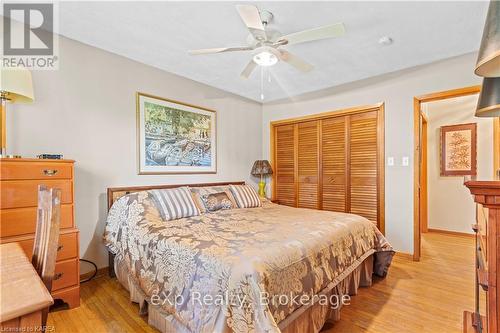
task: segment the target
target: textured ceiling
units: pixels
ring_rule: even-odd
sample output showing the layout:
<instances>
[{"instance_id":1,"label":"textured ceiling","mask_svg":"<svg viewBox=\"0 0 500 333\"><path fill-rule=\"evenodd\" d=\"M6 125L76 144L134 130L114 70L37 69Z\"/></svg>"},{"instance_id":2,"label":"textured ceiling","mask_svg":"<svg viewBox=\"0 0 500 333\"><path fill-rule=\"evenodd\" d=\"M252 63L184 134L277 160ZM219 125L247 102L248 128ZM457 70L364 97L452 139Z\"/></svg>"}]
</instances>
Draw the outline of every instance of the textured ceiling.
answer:
<instances>
[{"instance_id":1,"label":"textured ceiling","mask_svg":"<svg viewBox=\"0 0 500 333\"><path fill-rule=\"evenodd\" d=\"M337 22L344 22L347 31L343 37L284 47L315 66L314 71L303 74L283 62L263 71L263 80L260 69L256 70L247 81L239 77L240 73L251 57L251 53L241 52L194 56L187 55L187 50L201 48L244 45L248 32L239 17L232 2L60 2L60 34L82 42L257 101L261 101L261 85L265 102L326 88L478 50L488 2L254 2L259 8L271 11L276 18L269 26L285 34ZM394 44L387 46L378 45L379 38L386 35L394 39Z\"/></svg>"}]
</instances>

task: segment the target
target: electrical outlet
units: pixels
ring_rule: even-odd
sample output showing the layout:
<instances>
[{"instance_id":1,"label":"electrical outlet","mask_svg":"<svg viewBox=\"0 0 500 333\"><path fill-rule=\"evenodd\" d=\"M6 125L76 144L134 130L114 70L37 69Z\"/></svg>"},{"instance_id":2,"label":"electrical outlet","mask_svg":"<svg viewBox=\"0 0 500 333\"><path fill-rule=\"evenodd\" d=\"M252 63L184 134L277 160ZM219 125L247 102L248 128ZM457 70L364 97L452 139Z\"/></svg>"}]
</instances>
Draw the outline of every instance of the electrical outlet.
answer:
<instances>
[{"instance_id":1,"label":"electrical outlet","mask_svg":"<svg viewBox=\"0 0 500 333\"><path fill-rule=\"evenodd\" d=\"M387 161L387 165L390 166L394 166L394 157L390 156L391 157L388 157Z\"/></svg>"},{"instance_id":2,"label":"electrical outlet","mask_svg":"<svg viewBox=\"0 0 500 333\"><path fill-rule=\"evenodd\" d=\"M409 166L409 157L407 156L403 156L402 159L402 166Z\"/></svg>"}]
</instances>

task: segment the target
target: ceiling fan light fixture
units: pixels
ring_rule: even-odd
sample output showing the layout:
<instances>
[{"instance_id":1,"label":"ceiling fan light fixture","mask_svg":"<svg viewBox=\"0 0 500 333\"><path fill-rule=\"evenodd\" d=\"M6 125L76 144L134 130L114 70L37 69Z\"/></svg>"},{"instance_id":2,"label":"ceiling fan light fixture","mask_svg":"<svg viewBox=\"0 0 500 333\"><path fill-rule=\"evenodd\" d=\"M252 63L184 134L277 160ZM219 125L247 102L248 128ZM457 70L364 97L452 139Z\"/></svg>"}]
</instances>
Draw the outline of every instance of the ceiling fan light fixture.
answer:
<instances>
[{"instance_id":1,"label":"ceiling fan light fixture","mask_svg":"<svg viewBox=\"0 0 500 333\"><path fill-rule=\"evenodd\" d=\"M267 67L275 65L278 61L278 56L276 55L274 50L270 48L259 48L257 52L253 57L254 62L260 66Z\"/></svg>"},{"instance_id":2,"label":"ceiling fan light fixture","mask_svg":"<svg viewBox=\"0 0 500 333\"><path fill-rule=\"evenodd\" d=\"M278 58L274 54L267 51L264 51L257 54L253 57L254 60L258 65L266 67L275 65L278 61Z\"/></svg>"}]
</instances>

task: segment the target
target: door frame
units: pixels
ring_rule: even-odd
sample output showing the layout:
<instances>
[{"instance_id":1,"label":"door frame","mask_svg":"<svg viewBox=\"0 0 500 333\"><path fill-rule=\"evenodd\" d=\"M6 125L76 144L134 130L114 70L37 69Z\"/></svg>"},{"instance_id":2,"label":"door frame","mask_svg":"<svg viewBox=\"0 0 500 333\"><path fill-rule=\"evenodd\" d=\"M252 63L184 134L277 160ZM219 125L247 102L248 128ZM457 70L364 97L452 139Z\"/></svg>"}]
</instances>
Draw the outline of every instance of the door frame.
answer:
<instances>
[{"instance_id":1,"label":"door frame","mask_svg":"<svg viewBox=\"0 0 500 333\"><path fill-rule=\"evenodd\" d=\"M420 186L421 190L420 207L419 209L420 213L420 232L424 233L428 232L428 117L421 111L422 120L421 139L421 146L422 150L420 168L421 166L420 174L420 178L421 182Z\"/></svg>"},{"instance_id":2,"label":"door frame","mask_svg":"<svg viewBox=\"0 0 500 333\"><path fill-rule=\"evenodd\" d=\"M493 155L494 159L494 172L493 179L500 180L500 117L496 117L495 119L494 117L494 145L493 149L494 149Z\"/></svg>"},{"instance_id":3,"label":"door frame","mask_svg":"<svg viewBox=\"0 0 500 333\"><path fill-rule=\"evenodd\" d=\"M421 187L420 180L422 175L420 166L421 162L421 131L422 129L420 125L423 120L422 107L423 103L464 96L471 95L479 93L481 89L480 85L479 85L443 91L423 95L414 97L414 177L414 189L413 193L414 209L414 225L413 229L414 233L413 260L418 261L420 260L421 252L421 202L424 202L421 199ZM499 142L500 135L496 135L496 142Z\"/></svg>"},{"instance_id":4,"label":"door frame","mask_svg":"<svg viewBox=\"0 0 500 333\"><path fill-rule=\"evenodd\" d=\"M378 189L378 201L379 229L385 236L385 103L381 102L375 104L359 106L314 114L298 117L278 120L270 122L270 163L273 170L275 170L276 153L275 146L276 127L282 125L287 125L316 120L321 120L325 118L336 117L351 115L373 111L377 111L377 135L379 143L377 149L377 169L379 176L377 185ZM276 200L276 189L275 182L276 172L273 172L271 180L272 200ZM320 154L317 159L321 159Z\"/></svg>"}]
</instances>

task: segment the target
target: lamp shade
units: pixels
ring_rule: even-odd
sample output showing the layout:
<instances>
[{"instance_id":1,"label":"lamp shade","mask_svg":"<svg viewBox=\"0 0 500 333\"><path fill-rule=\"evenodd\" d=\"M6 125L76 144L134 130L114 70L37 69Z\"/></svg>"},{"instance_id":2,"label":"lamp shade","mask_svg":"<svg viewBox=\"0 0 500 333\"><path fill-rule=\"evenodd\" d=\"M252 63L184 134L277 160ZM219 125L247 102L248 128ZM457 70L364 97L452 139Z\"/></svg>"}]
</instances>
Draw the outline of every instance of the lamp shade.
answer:
<instances>
[{"instance_id":1,"label":"lamp shade","mask_svg":"<svg viewBox=\"0 0 500 333\"><path fill-rule=\"evenodd\" d=\"M8 69L2 68L0 71L0 91L4 97L8 100L13 103L28 103L33 102L34 98L34 94L33 89L31 72L29 70L22 68L16 68Z\"/></svg>"},{"instance_id":2,"label":"lamp shade","mask_svg":"<svg viewBox=\"0 0 500 333\"><path fill-rule=\"evenodd\" d=\"M500 1L492 0L490 3L484 29L480 48L475 70L475 74L484 77L500 77Z\"/></svg>"},{"instance_id":3,"label":"lamp shade","mask_svg":"<svg viewBox=\"0 0 500 333\"><path fill-rule=\"evenodd\" d=\"M500 117L500 77L498 78L486 78L484 79L476 110L475 116L480 117Z\"/></svg>"},{"instance_id":4,"label":"lamp shade","mask_svg":"<svg viewBox=\"0 0 500 333\"><path fill-rule=\"evenodd\" d=\"M259 160L255 161L251 171L251 175L256 176L269 175L273 173L270 163L266 160Z\"/></svg>"}]
</instances>

